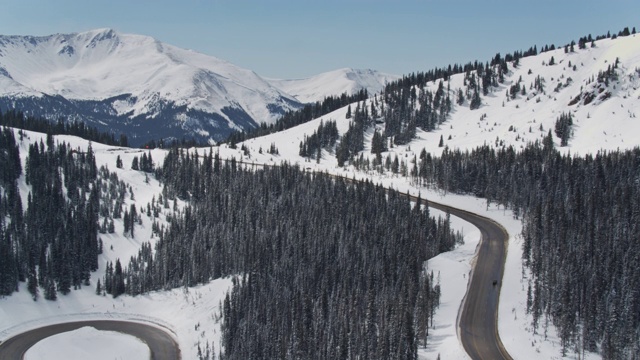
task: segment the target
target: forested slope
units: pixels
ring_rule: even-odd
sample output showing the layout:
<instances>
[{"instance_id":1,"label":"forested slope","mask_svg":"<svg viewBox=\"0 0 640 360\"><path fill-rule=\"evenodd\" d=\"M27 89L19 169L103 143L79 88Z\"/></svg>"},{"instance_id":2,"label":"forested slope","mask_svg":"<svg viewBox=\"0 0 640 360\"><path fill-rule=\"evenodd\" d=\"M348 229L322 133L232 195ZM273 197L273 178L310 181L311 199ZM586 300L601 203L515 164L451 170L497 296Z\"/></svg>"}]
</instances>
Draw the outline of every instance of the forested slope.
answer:
<instances>
[{"instance_id":1,"label":"forested slope","mask_svg":"<svg viewBox=\"0 0 640 360\"><path fill-rule=\"evenodd\" d=\"M189 286L223 276L238 275L233 289L223 303L223 344L225 358L282 358L287 357L326 358L349 357L413 358L419 344L425 344L429 321L438 303L438 286L422 265L426 260L453 247L457 240L445 219L434 220L426 209L411 206L407 199L370 183L351 185L324 175L304 173L297 167L285 164L276 168L246 170L234 161L223 162L211 152L200 159L187 152L172 150L167 156L161 171L166 198L180 197L191 202L171 222L169 227L160 231L154 254L144 251L130 262L126 272L127 293L140 293L135 285L150 280L150 289Z\"/></svg>"}]
</instances>

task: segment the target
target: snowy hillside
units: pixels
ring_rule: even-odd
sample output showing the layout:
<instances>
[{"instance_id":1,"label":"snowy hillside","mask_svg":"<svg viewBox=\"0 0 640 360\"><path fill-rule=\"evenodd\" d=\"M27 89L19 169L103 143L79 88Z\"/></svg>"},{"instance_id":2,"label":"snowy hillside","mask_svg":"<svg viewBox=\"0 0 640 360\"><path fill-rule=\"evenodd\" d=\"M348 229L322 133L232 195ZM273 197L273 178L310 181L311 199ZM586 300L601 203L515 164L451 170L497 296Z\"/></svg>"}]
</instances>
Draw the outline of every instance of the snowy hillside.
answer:
<instances>
[{"instance_id":1,"label":"snowy hillside","mask_svg":"<svg viewBox=\"0 0 640 360\"><path fill-rule=\"evenodd\" d=\"M605 150L625 149L640 145L640 119L640 35L595 41L595 46L566 53L563 48L520 59L519 65L515 67L511 64L503 82L491 90L487 96L481 96L481 106L472 111L466 98L461 106L455 103L458 90L466 91L465 73L454 75L443 85L450 88L449 93L453 103L451 112L444 123L431 132L417 130L417 137L406 146L394 146L382 156L397 154L412 159L423 148L434 155L440 154L445 146L451 149L472 149L485 144L499 147L513 145L517 150L530 142L541 141L551 130L556 144L561 150L581 154ZM321 121L335 120L342 135L347 129L351 120L346 119L347 106L306 124L275 134L250 140L245 145L254 155L261 147L265 149L272 143L276 143L281 154L293 156L299 152L299 143L316 130ZM573 118L572 134L566 147L560 147L560 140L554 133L555 123L562 113L571 113ZM335 153L325 152L319 166L326 168L336 168ZM616 64L616 58L618 62L615 79L598 82L598 75ZM371 98L361 107L369 109L372 103L379 109L385 97L379 95ZM373 129L365 133L365 151L361 154L371 157L371 140ZM425 91L435 92L438 87L438 81L428 83ZM512 97L509 89L519 82L521 90ZM384 123L378 123L377 129L384 132ZM536 78L544 89L536 89ZM585 104L585 99L593 97L591 102ZM438 146L442 136L444 147ZM555 65L548 65L552 57Z\"/></svg>"},{"instance_id":2,"label":"snowy hillside","mask_svg":"<svg viewBox=\"0 0 640 360\"><path fill-rule=\"evenodd\" d=\"M381 73L374 70L362 70L345 68L320 74L308 78L287 80L267 79L271 84L293 96L300 102L307 103L321 101L326 97L346 93L349 95L353 94L362 89L366 89L369 94L379 93L388 82L396 80L400 77L394 75Z\"/></svg>"},{"instance_id":3,"label":"snowy hillside","mask_svg":"<svg viewBox=\"0 0 640 360\"><path fill-rule=\"evenodd\" d=\"M256 74L219 59L165 44L147 36L120 34L110 29L101 29L78 34L31 37L5 36L0 38L2 53L0 64L12 79L26 87L50 95L59 95L72 100L100 100L127 94L137 99L134 104L120 103L114 110L119 114L156 116L157 111L154 107L160 99L173 103L177 106L185 105L189 108L209 112L219 112L224 108L239 104L253 118L269 122L277 115L266 108L266 104L279 105L288 110L287 101L295 102L289 97L271 86ZM12 94L3 88L5 94Z\"/></svg>"}]
</instances>

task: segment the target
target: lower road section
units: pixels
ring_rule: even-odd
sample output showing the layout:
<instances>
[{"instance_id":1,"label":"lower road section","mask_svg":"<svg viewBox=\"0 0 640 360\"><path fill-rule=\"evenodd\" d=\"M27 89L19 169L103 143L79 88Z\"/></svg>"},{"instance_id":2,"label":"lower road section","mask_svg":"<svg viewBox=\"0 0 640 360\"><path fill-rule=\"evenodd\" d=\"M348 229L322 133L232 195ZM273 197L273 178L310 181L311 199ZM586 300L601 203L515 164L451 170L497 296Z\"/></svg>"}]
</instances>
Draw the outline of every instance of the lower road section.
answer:
<instances>
[{"instance_id":1,"label":"lower road section","mask_svg":"<svg viewBox=\"0 0 640 360\"><path fill-rule=\"evenodd\" d=\"M498 334L497 319L499 298L506 255L508 235L504 228L494 221L470 212L429 201L428 206L445 211L470 223L479 229L482 237L478 248L475 266L459 317L459 325L460 336L464 349L472 359L484 359L488 360L505 359L512 359L505 349Z\"/></svg>"},{"instance_id":2,"label":"lower road section","mask_svg":"<svg viewBox=\"0 0 640 360\"><path fill-rule=\"evenodd\" d=\"M476 262L465 299L459 315L459 330L463 347L472 359L494 360L499 359L512 359L503 346L498 335L497 323L498 305L506 254L508 235L504 229L494 221L470 212L438 203L423 200L429 206L449 213L469 222L479 229L482 237L477 253ZM0 344L0 359L21 359L28 349L42 339L59 333L71 331L87 326L106 331L116 331L134 336L145 342L150 349L152 360L171 360L180 359L180 349L173 337L161 329L141 323L110 320L91 320L56 324L35 329L15 336ZM412 196L412 200L418 200Z\"/></svg>"},{"instance_id":3,"label":"lower road section","mask_svg":"<svg viewBox=\"0 0 640 360\"><path fill-rule=\"evenodd\" d=\"M146 343L150 350L152 360L173 360L180 359L180 352L178 344L172 336L160 328L141 323L124 321L108 320L88 320L74 322L62 323L46 326L25 332L8 339L0 344L0 359L22 359L27 350L41 340L50 336L57 334L76 330L80 328L89 326L104 331L114 331L134 336Z\"/></svg>"}]
</instances>

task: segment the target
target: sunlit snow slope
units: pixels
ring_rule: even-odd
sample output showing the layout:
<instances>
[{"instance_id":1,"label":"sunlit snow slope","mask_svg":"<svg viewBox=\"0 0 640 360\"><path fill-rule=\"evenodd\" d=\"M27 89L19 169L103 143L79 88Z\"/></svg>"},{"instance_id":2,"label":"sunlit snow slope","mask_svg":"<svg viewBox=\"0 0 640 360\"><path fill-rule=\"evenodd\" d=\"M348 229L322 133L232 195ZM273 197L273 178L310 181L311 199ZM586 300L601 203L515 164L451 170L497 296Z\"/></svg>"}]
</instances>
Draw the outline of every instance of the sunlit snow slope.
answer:
<instances>
[{"instance_id":1,"label":"sunlit snow slope","mask_svg":"<svg viewBox=\"0 0 640 360\"><path fill-rule=\"evenodd\" d=\"M468 98L461 105L455 104L458 90L466 91L465 74L452 75L449 82L444 81L444 88L449 87L452 101L452 110L445 122L432 132L418 131L415 139L406 146L391 147L383 156L398 154L410 160L424 148L435 155L439 155L445 148L469 150L485 144L496 147L511 146L519 149L532 142L541 141L551 130L556 146L562 151L581 154L606 150L625 149L640 145L640 55L640 35L633 35L614 39L603 39L595 42L595 47L589 47L565 53L563 48L520 59L517 67L510 63L504 81L491 89L487 96L481 96L482 105L477 109L471 111ZM255 152L275 142L281 154L295 157L299 150L300 142L317 130L320 121L335 120L342 135L347 130L350 119L346 119L347 106L313 121L282 132L250 140L245 144L256 158ZM554 133L555 123L562 113L571 113L573 120L572 134L566 147L560 147L560 140ZM598 74L615 65L617 60L616 78L605 82L598 82ZM336 167L335 152L324 152L322 162L313 166ZM373 101L380 113L385 95L377 95L377 100L372 96L364 105L368 109ZM365 147L364 156L375 157L370 152L372 128L365 133ZM513 98L506 93L519 81L526 91L517 93ZM426 89L435 94L439 81L427 83ZM542 90L535 88L536 78L544 85ZM380 122L375 126L382 132L385 125ZM438 147L441 136L444 143L444 147ZM552 56L555 64L549 65Z\"/></svg>"}]
</instances>

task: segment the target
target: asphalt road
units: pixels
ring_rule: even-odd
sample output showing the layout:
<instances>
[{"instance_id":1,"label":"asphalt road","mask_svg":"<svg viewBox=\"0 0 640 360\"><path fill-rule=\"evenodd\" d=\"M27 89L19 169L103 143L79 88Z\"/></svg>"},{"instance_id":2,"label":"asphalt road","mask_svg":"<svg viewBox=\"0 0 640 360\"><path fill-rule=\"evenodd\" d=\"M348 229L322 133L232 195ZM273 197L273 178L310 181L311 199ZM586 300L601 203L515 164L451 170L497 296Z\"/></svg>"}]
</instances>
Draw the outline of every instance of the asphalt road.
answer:
<instances>
[{"instance_id":1,"label":"asphalt road","mask_svg":"<svg viewBox=\"0 0 640 360\"><path fill-rule=\"evenodd\" d=\"M498 334L497 323L498 306L506 253L508 235L505 229L494 221L470 212L433 202L428 201L429 206L440 210L447 211L477 227L480 231L482 236L477 253L476 262L472 274L471 281L464 299L462 309L458 319L458 326L463 347L472 359L484 359L488 360L503 359L512 359L505 349Z\"/></svg>"},{"instance_id":2,"label":"asphalt road","mask_svg":"<svg viewBox=\"0 0 640 360\"><path fill-rule=\"evenodd\" d=\"M0 344L0 359L13 359L17 360L22 359L27 350L41 340L50 336L57 334L75 330L87 326L93 327L99 330L110 331L115 331L137 337L148 345L151 355L151 360L173 360L180 359L180 349L174 338L162 329L141 323L112 320L89 320L85 321L62 323L46 326L22 333L8 339Z\"/></svg>"}]
</instances>

